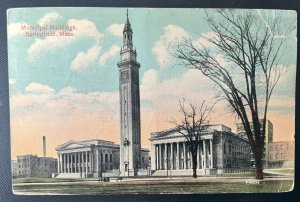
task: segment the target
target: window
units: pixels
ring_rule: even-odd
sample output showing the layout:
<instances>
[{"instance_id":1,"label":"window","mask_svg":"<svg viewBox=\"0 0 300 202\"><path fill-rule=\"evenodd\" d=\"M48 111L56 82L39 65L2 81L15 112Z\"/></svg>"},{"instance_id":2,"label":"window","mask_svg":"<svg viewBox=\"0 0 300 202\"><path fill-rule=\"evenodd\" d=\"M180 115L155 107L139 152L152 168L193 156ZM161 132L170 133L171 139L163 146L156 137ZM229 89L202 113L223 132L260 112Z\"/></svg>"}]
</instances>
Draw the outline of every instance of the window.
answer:
<instances>
[{"instance_id":1,"label":"window","mask_svg":"<svg viewBox=\"0 0 300 202\"><path fill-rule=\"evenodd\" d=\"M276 145L275 148L276 152L278 149L278 145Z\"/></svg>"},{"instance_id":2,"label":"window","mask_svg":"<svg viewBox=\"0 0 300 202\"><path fill-rule=\"evenodd\" d=\"M105 154L105 162L108 162L108 154Z\"/></svg>"},{"instance_id":3,"label":"window","mask_svg":"<svg viewBox=\"0 0 300 202\"><path fill-rule=\"evenodd\" d=\"M273 156L274 155L270 154L270 160L272 160Z\"/></svg>"},{"instance_id":4,"label":"window","mask_svg":"<svg viewBox=\"0 0 300 202\"><path fill-rule=\"evenodd\" d=\"M231 153L231 145L229 145L229 153Z\"/></svg>"},{"instance_id":5,"label":"window","mask_svg":"<svg viewBox=\"0 0 300 202\"><path fill-rule=\"evenodd\" d=\"M283 145L280 145L280 150L283 150Z\"/></svg>"},{"instance_id":6,"label":"window","mask_svg":"<svg viewBox=\"0 0 300 202\"><path fill-rule=\"evenodd\" d=\"M284 157L283 153L281 153L281 159L285 158Z\"/></svg>"},{"instance_id":7,"label":"window","mask_svg":"<svg viewBox=\"0 0 300 202\"><path fill-rule=\"evenodd\" d=\"M112 154L110 154L110 162L112 162Z\"/></svg>"},{"instance_id":8,"label":"window","mask_svg":"<svg viewBox=\"0 0 300 202\"><path fill-rule=\"evenodd\" d=\"M277 160L279 158L279 154L277 152L276 157Z\"/></svg>"},{"instance_id":9,"label":"window","mask_svg":"<svg viewBox=\"0 0 300 202\"><path fill-rule=\"evenodd\" d=\"M270 151L273 151L273 145L270 146Z\"/></svg>"}]
</instances>

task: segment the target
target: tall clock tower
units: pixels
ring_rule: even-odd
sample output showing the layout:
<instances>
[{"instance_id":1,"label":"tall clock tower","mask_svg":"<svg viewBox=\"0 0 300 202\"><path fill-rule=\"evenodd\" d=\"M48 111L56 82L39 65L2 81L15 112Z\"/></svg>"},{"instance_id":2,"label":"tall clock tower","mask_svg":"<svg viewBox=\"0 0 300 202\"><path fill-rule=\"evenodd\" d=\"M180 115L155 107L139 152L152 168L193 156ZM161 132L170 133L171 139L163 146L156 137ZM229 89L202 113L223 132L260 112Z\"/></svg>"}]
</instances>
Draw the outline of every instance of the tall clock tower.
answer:
<instances>
[{"instance_id":1,"label":"tall clock tower","mask_svg":"<svg viewBox=\"0 0 300 202\"><path fill-rule=\"evenodd\" d=\"M141 140L140 117L140 102L139 79L139 72L140 64L136 60L136 50L133 49L132 34L133 34L129 20L128 15L128 9L127 12L127 20L123 32L123 44L121 48L120 55L121 57L118 63L119 73L119 83L120 105L120 139L121 137L120 146L120 176L136 176L141 162Z\"/></svg>"}]
</instances>

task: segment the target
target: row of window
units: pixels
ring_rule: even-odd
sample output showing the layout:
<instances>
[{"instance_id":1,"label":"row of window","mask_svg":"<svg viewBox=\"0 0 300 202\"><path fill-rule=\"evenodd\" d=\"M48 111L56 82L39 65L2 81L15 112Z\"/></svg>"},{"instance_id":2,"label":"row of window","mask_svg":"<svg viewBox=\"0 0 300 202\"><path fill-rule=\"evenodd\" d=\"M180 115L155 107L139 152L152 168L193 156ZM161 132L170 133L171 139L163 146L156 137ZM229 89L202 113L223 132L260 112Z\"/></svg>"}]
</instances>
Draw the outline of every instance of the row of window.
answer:
<instances>
[{"instance_id":1,"label":"row of window","mask_svg":"<svg viewBox=\"0 0 300 202\"><path fill-rule=\"evenodd\" d=\"M103 158L105 162L112 162L112 154L101 154L103 155L101 159L101 162L103 162Z\"/></svg>"},{"instance_id":2,"label":"row of window","mask_svg":"<svg viewBox=\"0 0 300 202\"><path fill-rule=\"evenodd\" d=\"M279 153L276 153L275 155L275 159L279 159ZM280 158L283 159L284 158L284 154L282 153L280 153ZM270 160L273 160L273 154L270 154L269 158L270 156Z\"/></svg>"},{"instance_id":3,"label":"row of window","mask_svg":"<svg viewBox=\"0 0 300 202\"><path fill-rule=\"evenodd\" d=\"M228 147L229 154L230 153L233 151L231 150L240 151L246 152L249 151L249 148L245 146L237 145L233 145L229 144ZM225 142L224 144L224 154L226 154L227 149L227 145Z\"/></svg>"},{"instance_id":4,"label":"row of window","mask_svg":"<svg viewBox=\"0 0 300 202\"><path fill-rule=\"evenodd\" d=\"M273 151L273 146L275 146L275 151L276 151L280 150L278 149L283 150L283 145L270 145L270 151Z\"/></svg>"},{"instance_id":5,"label":"row of window","mask_svg":"<svg viewBox=\"0 0 300 202\"><path fill-rule=\"evenodd\" d=\"M246 166L250 165L250 162L242 160L241 160L225 159L224 162L225 166L228 167L237 167Z\"/></svg>"}]
</instances>

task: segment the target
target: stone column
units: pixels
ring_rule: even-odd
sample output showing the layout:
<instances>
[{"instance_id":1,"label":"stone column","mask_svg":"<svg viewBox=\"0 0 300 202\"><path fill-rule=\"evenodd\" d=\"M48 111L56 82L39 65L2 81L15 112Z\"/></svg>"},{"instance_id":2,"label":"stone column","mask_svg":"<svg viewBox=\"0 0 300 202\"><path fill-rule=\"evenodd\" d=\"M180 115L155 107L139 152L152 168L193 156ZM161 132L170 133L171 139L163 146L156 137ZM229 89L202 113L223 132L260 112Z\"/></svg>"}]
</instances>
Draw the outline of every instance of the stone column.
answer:
<instances>
[{"instance_id":1,"label":"stone column","mask_svg":"<svg viewBox=\"0 0 300 202\"><path fill-rule=\"evenodd\" d=\"M213 168L213 151L212 144L212 140L210 140L210 168Z\"/></svg>"},{"instance_id":2,"label":"stone column","mask_svg":"<svg viewBox=\"0 0 300 202\"><path fill-rule=\"evenodd\" d=\"M88 171L89 170L90 173L91 171L91 151L88 152L89 156L88 154L89 162L88 166L89 165L88 169L89 167Z\"/></svg>"},{"instance_id":3,"label":"stone column","mask_svg":"<svg viewBox=\"0 0 300 202\"><path fill-rule=\"evenodd\" d=\"M151 170L156 170L157 168L156 157L157 159L156 154L156 145L152 143L151 146L152 147L151 152Z\"/></svg>"},{"instance_id":4,"label":"stone column","mask_svg":"<svg viewBox=\"0 0 300 202\"><path fill-rule=\"evenodd\" d=\"M159 145L155 145L155 149L156 163L156 170L160 169L159 168Z\"/></svg>"},{"instance_id":5,"label":"stone column","mask_svg":"<svg viewBox=\"0 0 300 202\"><path fill-rule=\"evenodd\" d=\"M170 157L170 169L173 170L174 169L173 162L173 142L171 142L170 147L171 147L170 150L171 150Z\"/></svg>"},{"instance_id":6,"label":"stone column","mask_svg":"<svg viewBox=\"0 0 300 202\"><path fill-rule=\"evenodd\" d=\"M162 144L159 144L159 169L162 170L162 157L161 159L162 155Z\"/></svg>"},{"instance_id":7,"label":"stone column","mask_svg":"<svg viewBox=\"0 0 300 202\"><path fill-rule=\"evenodd\" d=\"M88 171L88 151L86 151L86 162L85 160L86 166L86 177L87 179Z\"/></svg>"},{"instance_id":8,"label":"stone column","mask_svg":"<svg viewBox=\"0 0 300 202\"><path fill-rule=\"evenodd\" d=\"M80 154L81 162L81 166L80 164L81 168L81 172L84 173L84 156L82 151Z\"/></svg>"},{"instance_id":9,"label":"stone column","mask_svg":"<svg viewBox=\"0 0 300 202\"><path fill-rule=\"evenodd\" d=\"M180 158L179 153L179 142L176 142L176 147L177 145L176 152L177 157L176 160L176 170L179 170L179 163L180 159L179 156Z\"/></svg>"},{"instance_id":10,"label":"stone column","mask_svg":"<svg viewBox=\"0 0 300 202\"><path fill-rule=\"evenodd\" d=\"M74 166L73 157L74 154L72 152L71 157L71 173L74 173L74 168L73 170Z\"/></svg>"},{"instance_id":11,"label":"stone column","mask_svg":"<svg viewBox=\"0 0 300 202\"><path fill-rule=\"evenodd\" d=\"M91 159L90 157L91 161L91 172L94 172L94 155L92 150L91 152Z\"/></svg>"},{"instance_id":12,"label":"stone column","mask_svg":"<svg viewBox=\"0 0 300 202\"><path fill-rule=\"evenodd\" d=\"M167 154L167 143L163 144L165 145L164 148L165 146L164 155L164 169L167 170L167 164L168 166L167 161L168 161Z\"/></svg>"},{"instance_id":13,"label":"stone column","mask_svg":"<svg viewBox=\"0 0 300 202\"><path fill-rule=\"evenodd\" d=\"M69 166L69 154L66 154L67 164L66 162L67 173L70 173Z\"/></svg>"},{"instance_id":14,"label":"stone column","mask_svg":"<svg viewBox=\"0 0 300 202\"><path fill-rule=\"evenodd\" d=\"M186 169L186 151L185 142L183 142L183 162L182 169Z\"/></svg>"},{"instance_id":15,"label":"stone column","mask_svg":"<svg viewBox=\"0 0 300 202\"><path fill-rule=\"evenodd\" d=\"M81 172L81 156L79 151L78 153L78 170L80 174Z\"/></svg>"},{"instance_id":16,"label":"stone column","mask_svg":"<svg viewBox=\"0 0 300 202\"><path fill-rule=\"evenodd\" d=\"M65 154L62 154L62 173L65 173Z\"/></svg>"},{"instance_id":17,"label":"stone column","mask_svg":"<svg viewBox=\"0 0 300 202\"><path fill-rule=\"evenodd\" d=\"M73 155L75 155L75 173L79 172L77 171L78 169L78 160L77 155L78 153L77 152Z\"/></svg>"},{"instance_id":18,"label":"stone column","mask_svg":"<svg viewBox=\"0 0 300 202\"><path fill-rule=\"evenodd\" d=\"M58 169L58 173L62 172L60 170L60 164L61 166L60 159L61 161L60 157L61 159L60 155L61 156L59 152L58 155L58 165L57 163Z\"/></svg>"},{"instance_id":19,"label":"stone column","mask_svg":"<svg viewBox=\"0 0 300 202\"><path fill-rule=\"evenodd\" d=\"M203 151L204 165L204 170L206 167L206 162L207 158L206 153L206 143L204 139L203 141Z\"/></svg>"}]
</instances>

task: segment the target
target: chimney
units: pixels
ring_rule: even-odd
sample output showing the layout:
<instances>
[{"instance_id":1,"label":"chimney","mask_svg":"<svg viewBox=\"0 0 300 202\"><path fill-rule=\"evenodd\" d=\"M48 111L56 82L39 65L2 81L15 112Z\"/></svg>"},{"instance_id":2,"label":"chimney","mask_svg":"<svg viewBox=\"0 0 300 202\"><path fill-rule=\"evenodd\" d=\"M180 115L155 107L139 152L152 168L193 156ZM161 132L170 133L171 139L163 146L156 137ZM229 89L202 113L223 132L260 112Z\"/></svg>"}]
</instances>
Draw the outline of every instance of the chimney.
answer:
<instances>
[{"instance_id":1,"label":"chimney","mask_svg":"<svg viewBox=\"0 0 300 202\"><path fill-rule=\"evenodd\" d=\"M43 157L46 157L46 138L47 137L43 136Z\"/></svg>"}]
</instances>

